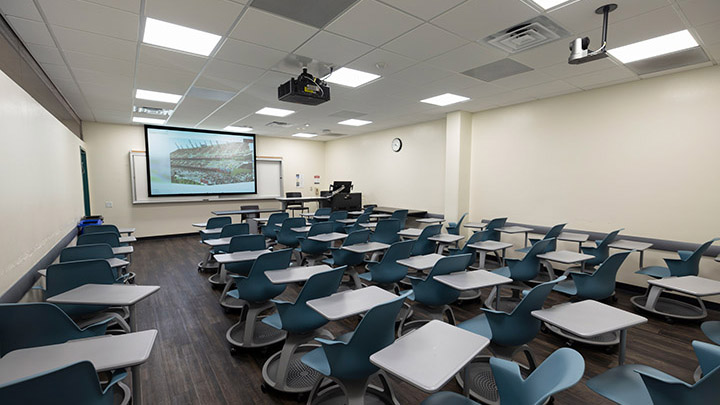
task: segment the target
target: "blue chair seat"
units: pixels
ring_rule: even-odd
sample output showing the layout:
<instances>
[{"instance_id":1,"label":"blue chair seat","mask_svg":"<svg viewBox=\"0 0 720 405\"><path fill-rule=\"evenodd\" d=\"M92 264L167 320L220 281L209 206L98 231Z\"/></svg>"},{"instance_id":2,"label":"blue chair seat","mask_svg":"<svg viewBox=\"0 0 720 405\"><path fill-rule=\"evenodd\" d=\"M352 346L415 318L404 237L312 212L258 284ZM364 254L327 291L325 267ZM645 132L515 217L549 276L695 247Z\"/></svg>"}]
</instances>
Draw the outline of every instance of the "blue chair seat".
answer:
<instances>
[{"instance_id":1,"label":"blue chair seat","mask_svg":"<svg viewBox=\"0 0 720 405\"><path fill-rule=\"evenodd\" d=\"M643 268L637 271L636 274L642 274L658 278L665 278L671 276L671 272L667 267L657 266L651 266Z\"/></svg>"},{"instance_id":2,"label":"blue chair seat","mask_svg":"<svg viewBox=\"0 0 720 405\"><path fill-rule=\"evenodd\" d=\"M329 376L331 372L330 366L327 358L323 349L321 348L317 348L304 355L302 358L302 362L325 376Z\"/></svg>"},{"instance_id":3,"label":"blue chair seat","mask_svg":"<svg viewBox=\"0 0 720 405\"><path fill-rule=\"evenodd\" d=\"M367 281L372 281L372 273L368 272L357 275L359 278L364 280Z\"/></svg>"},{"instance_id":4,"label":"blue chair seat","mask_svg":"<svg viewBox=\"0 0 720 405\"><path fill-rule=\"evenodd\" d=\"M468 320L461 323L457 326L460 328L474 333L485 337L492 340L492 331L487 317L484 313Z\"/></svg>"},{"instance_id":5,"label":"blue chair seat","mask_svg":"<svg viewBox=\"0 0 720 405\"><path fill-rule=\"evenodd\" d=\"M714 343L720 345L720 321L707 321L701 324L701 328L704 334Z\"/></svg>"},{"instance_id":6,"label":"blue chair seat","mask_svg":"<svg viewBox=\"0 0 720 405\"><path fill-rule=\"evenodd\" d=\"M561 293L574 296L575 295L577 295L577 288L575 284L572 280L567 280L560 283L559 283L553 287L553 290Z\"/></svg>"},{"instance_id":7,"label":"blue chair seat","mask_svg":"<svg viewBox=\"0 0 720 405\"><path fill-rule=\"evenodd\" d=\"M530 252L529 251L531 250L532 246L533 245L529 246L514 250L517 252L524 253Z\"/></svg>"},{"instance_id":8,"label":"blue chair seat","mask_svg":"<svg viewBox=\"0 0 720 405\"><path fill-rule=\"evenodd\" d=\"M489 272L496 274L506 277L510 278L511 276L511 272L509 268L510 267L504 267L496 269L495 269Z\"/></svg>"},{"instance_id":9,"label":"blue chair seat","mask_svg":"<svg viewBox=\"0 0 720 405\"><path fill-rule=\"evenodd\" d=\"M280 316L278 312L276 312L272 314L263 318L262 321L263 323L273 327L279 330L282 329L282 321Z\"/></svg>"},{"instance_id":10,"label":"blue chair seat","mask_svg":"<svg viewBox=\"0 0 720 405\"><path fill-rule=\"evenodd\" d=\"M424 400L420 405L477 405L478 403L455 392L442 391L432 395Z\"/></svg>"},{"instance_id":11,"label":"blue chair seat","mask_svg":"<svg viewBox=\"0 0 720 405\"><path fill-rule=\"evenodd\" d=\"M642 371L651 374L655 374L659 372L651 367L643 365L623 365L609 370L587 381L586 385L591 389L601 395L611 400L620 404L645 405L652 405L653 403L649 393L640 375L635 370ZM674 377L666 376L672 379L676 379Z\"/></svg>"},{"instance_id":12,"label":"blue chair seat","mask_svg":"<svg viewBox=\"0 0 720 405\"><path fill-rule=\"evenodd\" d=\"M333 258L328 258L323 260L322 259L322 263L326 264L330 266L334 266L334 262L335 263Z\"/></svg>"}]
</instances>

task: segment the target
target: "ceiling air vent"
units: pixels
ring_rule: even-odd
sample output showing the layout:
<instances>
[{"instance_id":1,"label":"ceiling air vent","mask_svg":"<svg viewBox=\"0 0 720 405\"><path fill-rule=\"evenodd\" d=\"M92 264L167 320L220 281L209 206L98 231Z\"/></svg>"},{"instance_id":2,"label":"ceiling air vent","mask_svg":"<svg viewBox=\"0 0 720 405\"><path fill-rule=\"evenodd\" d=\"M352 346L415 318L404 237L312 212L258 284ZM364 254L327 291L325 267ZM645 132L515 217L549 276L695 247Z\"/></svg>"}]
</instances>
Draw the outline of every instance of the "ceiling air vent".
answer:
<instances>
[{"instance_id":1,"label":"ceiling air vent","mask_svg":"<svg viewBox=\"0 0 720 405\"><path fill-rule=\"evenodd\" d=\"M271 127L278 127L287 128L292 126L293 124L285 122L279 121L274 121L267 123L266 126Z\"/></svg>"},{"instance_id":2,"label":"ceiling air vent","mask_svg":"<svg viewBox=\"0 0 720 405\"><path fill-rule=\"evenodd\" d=\"M564 29L545 16L539 16L513 27L489 36L483 39L484 42L511 54L517 53L549 43L569 35L569 32Z\"/></svg>"},{"instance_id":3,"label":"ceiling air vent","mask_svg":"<svg viewBox=\"0 0 720 405\"><path fill-rule=\"evenodd\" d=\"M151 115L164 116L168 116L172 114L173 110L171 109L167 109L143 106L139 107L137 106L133 106L133 112L138 113Z\"/></svg>"}]
</instances>

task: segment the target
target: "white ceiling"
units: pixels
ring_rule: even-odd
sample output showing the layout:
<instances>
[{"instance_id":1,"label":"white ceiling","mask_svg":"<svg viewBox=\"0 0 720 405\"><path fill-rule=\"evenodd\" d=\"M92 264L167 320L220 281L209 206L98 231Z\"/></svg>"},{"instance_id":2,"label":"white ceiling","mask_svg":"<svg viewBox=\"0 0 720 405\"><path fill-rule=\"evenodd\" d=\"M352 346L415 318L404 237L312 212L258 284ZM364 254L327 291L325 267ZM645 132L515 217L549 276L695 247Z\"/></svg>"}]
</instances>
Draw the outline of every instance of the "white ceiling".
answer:
<instances>
[{"instance_id":1,"label":"white ceiling","mask_svg":"<svg viewBox=\"0 0 720 405\"><path fill-rule=\"evenodd\" d=\"M0 11L29 50L83 120L131 124L133 105L176 109L167 125L213 129L221 129L230 124L252 126L257 134L287 136L299 131L320 133L324 130L351 135L440 118L452 110L478 111L635 80L643 79L612 58L581 65L568 65L568 43L573 37L589 35L593 50L599 42L602 18L593 11L610 0L578 0L545 13L529 0L359 0L320 30L252 7L252 0L0 0ZM695 68L720 62L720 0L614 0L620 7L610 15L609 47L612 48L688 28L711 59ZM381 79L356 89L331 85L332 101L315 107L277 101L277 86L300 73L303 57L337 68L345 66L382 75ZM222 39L210 57L201 57L141 44L145 16L221 35ZM512 56L482 43L482 38L542 14L572 33L568 37ZM535 70L488 83L460 74L464 71L508 57ZM133 99L137 88L185 95L177 106ZM436 107L418 101L447 92L472 98L456 106ZM280 119L253 114L264 106L297 110L295 114ZM336 124L346 115L374 122L359 129ZM275 119L293 124L289 128L265 126Z\"/></svg>"}]
</instances>

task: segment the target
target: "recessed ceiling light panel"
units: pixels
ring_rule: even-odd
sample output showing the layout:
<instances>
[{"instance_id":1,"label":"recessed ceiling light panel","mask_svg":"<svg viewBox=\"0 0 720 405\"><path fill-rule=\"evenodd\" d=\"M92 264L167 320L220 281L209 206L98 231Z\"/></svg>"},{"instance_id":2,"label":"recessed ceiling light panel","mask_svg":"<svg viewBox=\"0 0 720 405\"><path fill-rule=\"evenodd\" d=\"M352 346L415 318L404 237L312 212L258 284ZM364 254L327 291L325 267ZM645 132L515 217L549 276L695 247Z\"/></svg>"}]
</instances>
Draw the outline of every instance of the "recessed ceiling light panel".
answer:
<instances>
[{"instance_id":1,"label":"recessed ceiling light panel","mask_svg":"<svg viewBox=\"0 0 720 405\"><path fill-rule=\"evenodd\" d=\"M292 135L293 137L308 138L312 138L318 136L317 134L305 133L296 133Z\"/></svg>"},{"instance_id":2,"label":"recessed ceiling light panel","mask_svg":"<svg viewBox=\"0 0 720 405\"><path fill-rule=\"evenodd\" d=\"M545 10L547 10L562 4L570 2L570 0L532 0L532 2L536 4Z\"/></svg>"},{"instance_id":3,"label":"recessed ceiling light panel","mask_svg":"<svg viewBox=\"0 0 720 405\"><path fill-rule=\"evenodd\" d=\"M352 126L362 126L373 123L371 121L355 119L349 119L339 122L338 123L338 124Z\"/></svg>"},{"instance_id":4,"label":"recessed ceiling light panel","mask_svg":"<svg viewBox=\"0 0 720 405\"><path fill-rule=\"evenodd\" d=\"M148 44L204 56L208 56L216 46L221 38L221 36L171 23L151 18L146 18L143 42Z\"/></svg>"},{"instance_id":5,"label":"recessed ceiling light panel","mask_svg":"<svg viewBox=\"0 0 720 405\"><path fill-rule=\"evenodd\" d=\"M343 67L333 72L329 75L323 78L326 82L333 83L349 87L357 87L375 80L382 76L361 71Z\"/></svg>"},{"instance_id":6,"label":"recessed ceiling light panel","mask_svg":"<svg viewBox=\"0 0 720 405\"><path fill-rule=\"evenodd\" d=\"M446 93L441 95L422 100L421 102L435 105L440 106L445 106L469 100L469 98L463 96L455 95L450 93Z\"/></svg>"},{"instance_id":7,"label":"recessed ceiling light panel","mask_svg":"<svg viewBox=\"0 0 720 405\"><path fill-rule=\"evenodd\" d=\"M266 107L256 112L256 114L272 116L283 117L293 114L296 111L274 108Z\"/></svg>"},{"instance_id":8,"label":"recessed ceiling light panel","mask_svg":"<svg viewBox=\"0 0 720 405\"><path fill-rule=\"evenodd\" d=\"M141 117L133 117L133 122L138 123L146 124L163 125L165 124L166 120L162 119L151 118Z\"/></svg>"},{"instance_id":9,"label":"recessed ceiling light panel","mask_svg":"<svg viewBox=\"0 0 720 405\"><path fill-rule=\"evenodd\" d=\"M614 57L623 63L629 63L691 48L698 46L697 42L688 30L684 30L631 44L607 51Z\"/></svg>"},{"instance_id":10,"label":"recessed ceiling light panel","mask_svg":"<svg viewBox=\"0 0 720 405\"><path fill-rule=\"evenodd\" d=\"M182 95L178 95L174 94L138 89L136 93L135 97L139 99L149 100L175 104L182 98Z\"/></svg>"},{"instance_id":11,"label":"recessed ceiling light panel","mask_svg":"<svg viewBox=\"0 0 720 405\"><path fill-rule=\"evenodd\" d=\"M242 126L228 126L224 128L224 131L235 132L250 132L254 129L252 127Z\"/></svg>"}]
</instances>

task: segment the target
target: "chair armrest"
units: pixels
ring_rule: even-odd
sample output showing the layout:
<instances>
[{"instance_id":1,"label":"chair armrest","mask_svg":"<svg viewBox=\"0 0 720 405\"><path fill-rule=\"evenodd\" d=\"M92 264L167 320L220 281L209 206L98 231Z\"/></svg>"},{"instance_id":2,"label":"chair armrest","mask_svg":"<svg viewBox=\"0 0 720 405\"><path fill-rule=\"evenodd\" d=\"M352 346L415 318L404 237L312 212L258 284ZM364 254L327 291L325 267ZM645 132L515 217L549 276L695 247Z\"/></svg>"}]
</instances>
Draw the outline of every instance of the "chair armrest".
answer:
<instances>
[{"instance_id":1,"label":"chair armrest","mask_svg":"<svg viewBox=\"0 0 720 405\"><path fill-rule=\"evenodd\" d=\"M649 369L637 370L632 370L634 371L642 376L648 377L668 384L681 384L689 388L691 387L691 385L675 377L661 371L653 369Z\"/></svg>"},{"instance_id":2,"label":"chair armrest","mask_svg":"<svg viewBox=\"0 0 720 405\"><path fill-rule=\"evenodd\" d=\"M103 394L105 394L116 384L127 376L127 372L123 370L113 370L111 373L111 379L103 391Z\"/></svg>"},{"instance_id":3,"label":"chair armrest","mask_svg":"<svg viewBox=\"0 0 720 405\"><path fill-rule=\"evenodd\" d=\"M288 301L280 300L276 299L272 299L269 301L273 303L276 305L281 305L279 306L286 305L292 305L292 303Z\"/></svg>"},{"instance_id":4,"label":"chair armrest","mask_svg":"<svg viewBox=\"0 0 720 405\"><path fill-rule=\"evenodd\" d=\"M523 388L522 387L524 380L522 377L518 363L491 356L490 361L490 365L492 373L495 379L502 382L499 386L498 390L502 389L509 392L522 392Z\"/></svg>"},{"instance_id":5,"label":"chair armrest","mask_svg":"<svg viewBox=\"0 0 720 405\"><path fill-rule=\"evenodd\" d=\"M411 280L422 281L426 279L424 277L420 277L416 276L406 275L406 279L407 278Z\"/></svg>"},{"instance_id":6,"label":"chair armrest","mask_svg":"<svg viewBox=\"0 0 720 405\"><path fill-rule=\"evenodd\" d=\"M341 345L346 345L347 343L342 341L334 340L330 340L322 338L315 338L315 340L324 345L330 346Z\"/></svg>"},{"instance_id":7,"label":"chair armrest","mask_svg":"<svg viewBox=\"0 0 720 405\"><path fill-rule=\"evenodd\" d=\"M242 275L234 274L228 274L228 276L232 278L235 282L240 281L244 279L247 279L247 277Z\"/></svg>"}]
</instances>

